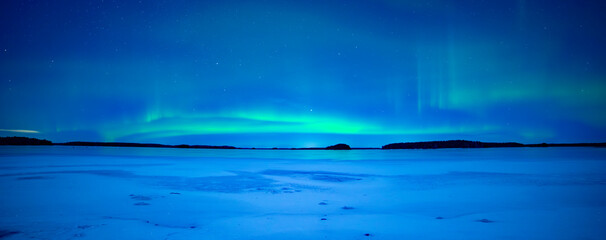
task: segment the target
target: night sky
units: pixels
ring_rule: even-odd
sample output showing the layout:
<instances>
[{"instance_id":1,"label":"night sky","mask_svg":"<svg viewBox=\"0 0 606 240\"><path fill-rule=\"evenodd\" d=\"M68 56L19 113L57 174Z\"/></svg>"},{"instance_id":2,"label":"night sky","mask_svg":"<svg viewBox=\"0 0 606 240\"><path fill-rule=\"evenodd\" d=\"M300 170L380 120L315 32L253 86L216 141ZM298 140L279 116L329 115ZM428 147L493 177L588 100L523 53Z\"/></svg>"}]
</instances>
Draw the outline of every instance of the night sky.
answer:
<instances>
[{"instance_id":1,"label":"night sky","mask_svg":"<svg viewBox=\"0 0 606 240\"><path fill-rule=\"evenodd\" d=\"M404 1L388 0L366 1L152 1L41 1L7 0L0 3L0 136L24 136L49 139L55 142L76 141L110 141L188 144L233 145L243 147L312 147L344 142L356 147L378 147L391 142L458 139L489 141L515 141L525 143L606 141L606 5L605 1Z\"/></svg>"}]
</instances>

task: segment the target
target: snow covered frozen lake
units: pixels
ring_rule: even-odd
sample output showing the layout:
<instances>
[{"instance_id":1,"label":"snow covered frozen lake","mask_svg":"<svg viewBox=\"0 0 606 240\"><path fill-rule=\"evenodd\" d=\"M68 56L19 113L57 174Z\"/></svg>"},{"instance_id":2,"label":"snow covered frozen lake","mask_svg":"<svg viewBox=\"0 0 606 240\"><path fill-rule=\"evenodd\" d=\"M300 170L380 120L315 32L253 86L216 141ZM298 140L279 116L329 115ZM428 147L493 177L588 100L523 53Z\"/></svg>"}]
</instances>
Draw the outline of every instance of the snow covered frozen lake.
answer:
<instances>
[{"instance_id":1,"label":"snow covered frozen lake","mask_svg":"<svg viewBox=\"0 0 606 240\"><path fill-rule=\"evenodd\" d=\"M323 150L226 150L46 146L1 146L0 151L0 239L563 239L606 239L606 148L537 148L327 151Z\"/></svg>"}]
</instances>

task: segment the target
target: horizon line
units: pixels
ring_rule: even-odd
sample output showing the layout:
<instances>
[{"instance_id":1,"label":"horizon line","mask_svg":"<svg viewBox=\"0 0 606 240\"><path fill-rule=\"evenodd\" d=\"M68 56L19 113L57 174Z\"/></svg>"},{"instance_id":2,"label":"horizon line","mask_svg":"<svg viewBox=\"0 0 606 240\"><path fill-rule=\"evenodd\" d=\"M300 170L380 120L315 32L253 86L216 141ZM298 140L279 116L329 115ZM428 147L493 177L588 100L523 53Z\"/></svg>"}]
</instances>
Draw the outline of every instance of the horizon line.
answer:
<instances>
[{"instance_id":1,"label":"horizon line","mask_svg":"<svg viewBox=\"0 0 606 240\"><path fill-rule=\"evenodd\" d=\"M489 148L512 147L572 147L576 146L581 147L585 146L602 147L606 147L606 142L595 142L551 143L537 143L525 144L511 141L507 142L487 142L461 139L451 140L418 141L410 142L398 142L390 143L377 147L351 147L345 143L339 143L324 147L238 147L230 145L187 144L173 144L122 142L77 141L61 142L53 142L49 140L35 138L15 136L7 137L0 137L0 140L5 139L16 138L26 141L15 144L8 143L0 141L0 145L51 145L74 146L98 146L121 147L141 147L164 148L185 148L208 149L234 149L267 150L322 150L339 145L343 145L350 149L364 150L365 149L430 149L453 148ZM387 146L399 145L402 147L391 148ZM478 145L464 145L472 143ZM454 145L443 145L445 144L456 144ZM438 146L437 144L443 144Z\"/></svg>"}]
</instances>

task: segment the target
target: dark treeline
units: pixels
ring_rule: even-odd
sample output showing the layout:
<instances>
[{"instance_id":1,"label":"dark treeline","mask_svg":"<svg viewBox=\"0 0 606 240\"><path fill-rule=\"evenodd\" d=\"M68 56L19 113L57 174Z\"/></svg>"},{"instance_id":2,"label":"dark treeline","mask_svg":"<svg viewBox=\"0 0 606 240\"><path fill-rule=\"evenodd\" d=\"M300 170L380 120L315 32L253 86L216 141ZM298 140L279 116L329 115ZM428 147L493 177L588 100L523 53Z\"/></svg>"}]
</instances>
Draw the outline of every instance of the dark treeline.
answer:
<instances>
[{"instance_id":1,"label":"dark treeline","mask_svg":"<svg viewBox=\"0 0 606 240\"><path fill-rule=\"evenodd\" d=\"M188 148L211 149L236 149L236 147L230 146L221 146L199 145L166 145L162 144L140 143L133 143L111 142L82 142L82 141L62 143L53 143L47 140L42 140L34 138L20 137L0 137L0 145L54 145L77 146L97 146L120 147L143 147L166 148Z\"/></svg>"},{"instance_id":2,"label":"dark treeline","mask_svg":"<svg viewBox=\"0 0 606 240\"><path fill-rule=\"evenodd\" d=\"M182 148L205 149L246 149L301 150L346 150L355 149L359 150L364 149L380 149L378 148L352 148L348 145L342 143L322 148L239 148L232 146L193 145L168 145L162 144L140 143L106 142L82 142L82 141L62 143L52 143L51 141L24 137L0 137L0 145L53 145L76 146L95 146L118 147L142 147L165 148ZM448 141L407 142L399 143L393 143L382 146L382 149L429 149L452 148L487 148L510 147L606 147L606 143L552 143L530 144L524 144L513 142L506 142L502 143L458 140L450 140Z\"/></svg>"},{"instance_id":3,"label":"dark treeline","mask_svg":"<svg viewBox=\"0 0 606 240\"><path fill-rule=\"evenodd\" d=\"M53 145L81 146L100 146L123 147L142 147L165 148L185 148L208 149L236 149L236 147L230 146L222 146L200 145L187 145L183 144L179 145L167 145L161 144L139 143L134 143L112 142L69 142L65 143L58 143Z\"/></svg>"},{"instance_id":4,"label":"dark treeline","mask_svg":"<svg viewBox=\"0 0 606 240\"><path fill-rule=\"evenodd\" d=\"M44 139L40 139L23 137L0 137L0 145L52 145L54 144L50 141Z\"/></svg>"},{"instance_id":5,"label":"dark treeline","mask_svg":"<svg viewBox=\"0 0 606 240\"><path fill-rule=\"evenodd\" d=\"M530 144L524 144L513 142L496 143L494 142L466 141L468 140L452 140L448 141L437 141L417 142L395 143L384 145L381 149L427 149L450 148L487 148L510 147L606 147L606 143L572 143L558 144L552 143Z\"/></svg>"},{"instance_id":6,"label":"dark treeline","mask_svg":"<svg viewBox=\"0 0 606 240\"><path fill-rule=\"evenodd\" d=\"M602 142L604 143L563 143L559 144L553 143L530 144L526 144L525 146L530 147L606 147L606 142Z\"/></svg>"}]
</instances>

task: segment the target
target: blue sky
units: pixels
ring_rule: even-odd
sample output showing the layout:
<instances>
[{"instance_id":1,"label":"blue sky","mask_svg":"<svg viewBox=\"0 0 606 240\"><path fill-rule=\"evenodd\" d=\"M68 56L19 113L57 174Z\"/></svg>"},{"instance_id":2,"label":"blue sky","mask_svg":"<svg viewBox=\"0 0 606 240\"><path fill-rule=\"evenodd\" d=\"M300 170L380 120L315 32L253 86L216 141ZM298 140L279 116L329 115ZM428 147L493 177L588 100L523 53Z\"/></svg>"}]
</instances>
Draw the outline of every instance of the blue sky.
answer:
<instances>
[{"instance_id":1,"label":"blue sky","mask_svg":"<svg viewBox=\"0 0 606 240\"><path fill-rule=\"evenodd\" d=\"M380 146L391 142L460 139L489 141L548 142L583 142L606 141L606 52L605 3L598 1L429 1L156 1L5 1L0 17L0 135L46 138L53 141L113 141L231 145L246 147L312 147L344 142L357 147Z\"/></svg>"}]
</instances>

